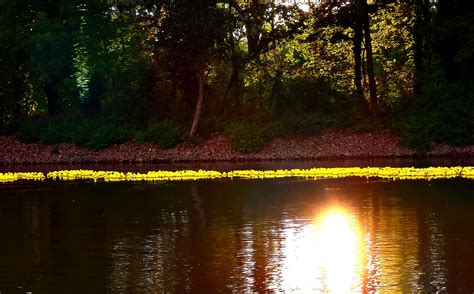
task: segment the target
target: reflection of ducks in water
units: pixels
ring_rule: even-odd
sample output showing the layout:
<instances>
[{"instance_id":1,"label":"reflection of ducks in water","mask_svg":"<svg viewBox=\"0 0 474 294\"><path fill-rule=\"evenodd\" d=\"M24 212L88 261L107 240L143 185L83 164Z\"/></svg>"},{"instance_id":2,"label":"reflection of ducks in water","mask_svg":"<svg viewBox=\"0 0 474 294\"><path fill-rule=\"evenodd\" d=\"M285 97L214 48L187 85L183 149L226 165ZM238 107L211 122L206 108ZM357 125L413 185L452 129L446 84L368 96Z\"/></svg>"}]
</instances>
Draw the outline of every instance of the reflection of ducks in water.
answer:
<instances>
[{"instance_id":1,"label":"reflection of ducks in water","mask_svg":"<svg viewBox=\"0 0 474 294\"><path fill-rule=\"evenodd\" d=\"M327 191L338 191L342 189L339 187L324 187L324 190Z\"/></svg>"}]
</instances>

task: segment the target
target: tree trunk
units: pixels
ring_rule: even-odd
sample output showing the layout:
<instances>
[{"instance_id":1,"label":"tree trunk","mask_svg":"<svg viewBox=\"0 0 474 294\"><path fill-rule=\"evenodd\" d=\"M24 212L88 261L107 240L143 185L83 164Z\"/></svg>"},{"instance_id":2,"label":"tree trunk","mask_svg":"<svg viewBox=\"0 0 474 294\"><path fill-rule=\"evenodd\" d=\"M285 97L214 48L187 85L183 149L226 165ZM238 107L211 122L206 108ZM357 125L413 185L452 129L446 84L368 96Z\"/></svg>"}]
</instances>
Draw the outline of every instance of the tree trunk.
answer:
<instances>
[{"instance_id":1,"label":"tree trunk","mask_svg":"<svg viewBox=\"0 0 474 294\"><path fill-rule=\"evenodd\" d=\"M377 90L374 71L373 59L373 55L370 31L369 18L367 8L367 1L365 0L363 2L364 7L363 11L364 15L364 27L365 45L366 51L367 71L369 83L369 92L370 96L369 103L369 109L373 120L375 121L379 120L379 109L377 97Z\"/></svg>"},{"instance_id":2,"label":"tree trunk","mask_svg":"<svg viewBox=\"0 0 474 294\"><path fill-rule=\"evenodd\" d=\"M225 107L226 102L227 104L227 99L235 82L237 82L239 78L239 58L236 53L235 50L235 46L233 37L231 34L230 38L231 52L232 72L225 92L222 101L221 107L219 113L219 117L222 117L224 113Z\"/></svg>"},{"instance_id":3,"label":"tree trunk","mask_svg":"<svg viewBox=\"0 0 474 294\"><path fill-rule=\"evenodd\" d=\"M199 121L201 116L202 106L204 98L204 87L205 81L204 76L205 70L205 66L202 66L198 73L198 85L199 87L197 105L196 103L196 108L192 125L190 133L190 137L192 137L196 134L198 127Z\"/></svg>"},{"instance_id":4,"label":"tree trunk","mask_svg":"<svg viewBox=\"0 0 474 294\"><path fill-rule=\"evenodd\" d=\"M365 48L362 52L362 73L363 89L366 89L367 87L368 82L367 81L367 73L366 64L365 59L366 61L365 54Z\"/></svg>"},{"instance_id":5,"label":"tree trunk","mask_svg":"<svg viewBox=\"0 0 474 294\"><path fill-rule=\"evenodd\" d=\"M360 23L356 22L354 26L353 46L354 62L354 83L356 91L356 96L363 96L362 79L362 75L361 71L362 63L361 55L362 51L361 47L363 34L362 33L362 28Z\"/></svg>"},{"instance_id":6,"label":"tree trunk","mask_svg":"<svg viewBox=\"0 0 474 294\"><path fill-rule=\"evenodd\" d=\"M258 58L260 49L260 38L262 29L263 21L263 15L266 10L266 6L259 0L252 0L249 8L250 10L250 18L246 22L245 27L246 25L247 44L248 54L254 58Z\"/></svg>"},{"instance_id":7,"label":"tree trunk","mask_svg":"<svg viewBox=\"0 0 474 294\"><path fill-rule=\"evenodd\" d=\"M222 117L224 113L226 102L227 104L227 99L235 82L238 78L238 70L237 66L232 65L232 73L225 91L222 101L221 107L219 112L219 116Z\"/></svg>"},{"instance_id":8,"label":"tree trunk","mask_svg":"<svg viewBox=\"0 0 474 294\"><path fill-rule=\"evenodd\" d=\"M48 112L50 116L54 116L58 114L60 109L59 100L58 85L56 81L52 79L48 79L44 87L44 91L47 98L48 108Z\"/></svg>"},{"instance_id":9,"label":"tree trunk","mask_svg":"<svg viewBox=\"0 0 474 294\"><path fill-rule=\"evenodd\" d=\"M419 95L421 91L422 76L424 71L423 64L423 50L425 42L426 25L429 20L429 0L415 0L415 13L414 36L414 46L413 44L415 69L414 78L413 90L415 95Z\"/></svg>"},{"instance_id":10,"label":"tree trunk","mask_svg":"<svg viewBox=\"0 0 474 294\"><path fill-rule=\"evenodd\" d=\"M456 1L448 0L440 0L438 6L438 16L440 24L449 30L443 33L445 37L438 44L438 48L444 69L446 81L449 83L453 83L459 81L461 74L459 65L456 61L455 58L460 48L460 40L453 30L454 29L449 29L449 25L446 25L446 22L452 21L453 18L460 15L458 10L459 6L462 2L456 3Z\"/></svg>"}]
</instances>

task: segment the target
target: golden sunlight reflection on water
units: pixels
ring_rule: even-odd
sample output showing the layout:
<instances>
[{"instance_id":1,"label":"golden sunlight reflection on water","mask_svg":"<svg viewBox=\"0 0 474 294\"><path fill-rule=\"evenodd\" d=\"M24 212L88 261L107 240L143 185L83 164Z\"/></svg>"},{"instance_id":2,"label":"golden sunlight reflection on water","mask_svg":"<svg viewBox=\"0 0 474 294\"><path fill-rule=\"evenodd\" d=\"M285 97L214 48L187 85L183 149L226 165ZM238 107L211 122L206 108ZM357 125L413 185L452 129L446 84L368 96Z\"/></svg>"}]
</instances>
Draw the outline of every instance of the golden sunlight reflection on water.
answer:
<instances>
[{"instance_id":1,"label":"golden sunlight reflection on water","mask_svg":"<svg viewBox=\"0 0 474 294\"><path fill-rule=\"evenodd\" d=\"M121 289L126 287L134 265L145 263L143 278L136 279L146 288L161 288L175 280L177 273L183 273L175 286L192 285L197 288L213 289L217 285L240 293L259 292L336 293L419 293L429 289L429 293L445 292L447 282L445 240L434 214L427 214L422 224L416 222L419 217L414 209L400 210L397 198L387 198L381 206L375 197L360 207L355 207L349 203L321 203L297 210L282 212L274 222L252 216L252 221L239 228L236 235L228 235L232 228L227 225L207 227L208 231L203 231L207 246L190 248L197 262L180 253L179 240L190 234L188 229L189 217L187 213L176 215L164 215L163 219L168 220L170 225L175 222L182 225L172 226L173 230L155 234L147 240L143 258L129 253L130 248L137 248L136 244L125 239L117 243L114 249L114 269L110 277L111 289ZM427 243L426 250L420 250L420 244ZM191 236L194 243L199 234ZM423 229L424 235L420 233L420 225Z\"/></svg>"},{"instance_id":2,"label":"golden sunlight reflection on water","mask_svg":"<svg viewBox=\"0 0 474 294\"><path fill-rule=\"evenodd\" d=\"M291 292L310 293L445 293L449 285L449 249L457 250L446 236L447 224L440 212L426 207L426 203L421 201L417 208L396 194L382 194L377 191L365 190L361 193L339 189L325 190L324 197L312 197L313 190L308 189L308 197L298 198L293 195L282 200L274 197L253 202L229 202L227 197L216 203L214 198L204 198L197 189L192 189L193 200L191 209L162 211L144 240L134 227L128 230L129 234L114 239L113 256L113 269L109 275L108 290L129 289L175 289L179 292L194 292L213 293L217 289L239 293ZM473 246L464 246L465 250L469 253ZM466 226L463 232L470 232L471 226Z\"/></svg>"},{"instance_id":3,"label":"golden sunlight reflection on water","mask_svg":"<svg viewBox=\"0 0 474 294\"><path fill-rule=\"evenodd\" d=\"M176 184L140 184L136 183L53 185L38 190L26 185L22 191L13 190L0 197L0 219L7 242L0 242L0 281L1 293L18 292L19 285L31 292L63 293L65 288L86 293L268 293L474 293L474 216L473 181L455 180L429 181L371 182L364 179L345 179L331 181L279 180L257 181L198 181Z\"/></svg>"},{"instance_id":4,"label":"golden sunlight reflection on water","mask_svg":"<svg viewBox=\"0 0 474 294\"><path fill-rule=\"evenodd\" d=\"M362 282L362 273L361 269L364 257L364 251L362 239L357 222L343 209L339 207L331 207L307 224L297 228L289 227L285 233L288 237L285 241L283 253L284 259L282 271L282 291L328 291L332 293L349 293L361 288Z\"/></svg>"}]
</instances>

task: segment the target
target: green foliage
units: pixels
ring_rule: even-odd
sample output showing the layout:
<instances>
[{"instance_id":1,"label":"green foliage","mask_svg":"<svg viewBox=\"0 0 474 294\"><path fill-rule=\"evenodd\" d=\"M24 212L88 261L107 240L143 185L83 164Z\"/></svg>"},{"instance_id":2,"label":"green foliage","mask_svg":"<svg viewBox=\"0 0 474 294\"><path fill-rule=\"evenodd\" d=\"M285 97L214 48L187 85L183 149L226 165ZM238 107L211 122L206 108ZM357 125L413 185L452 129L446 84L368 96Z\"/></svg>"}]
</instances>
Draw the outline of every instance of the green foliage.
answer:
<instances>
[{"instance_id":1,"label":"green foliage","mask_svg":"<svg viewBox=\"0 0 474 294\"><path fill-rule=\"evenodd\" d=\"M371 33L374 57L374 67L375 73L378 78L378 93L382 103L389 106L397 102L401 95L405 95L412 86L414 73L415 69L413 47L414 43L413 30L415 17L411 4L396 1L377 11L372 17Z\"/></svg>"},{"instance_id":2,"label":"green foliage","mask_svg":"<svg viewBox=\"0 0 474 294\"><path fill-rule=\"evenodd\" d=\"M0 36L0 134L10 134L16 131L21 121L30 113L32 109L38 108L38 104L35 100L36 82L32 77L29 66L29 56L26 44L31 35L31 28L27 25L33 19L34 15L27 7L29 1L0 1Z\"/></svg>"},{"instance_id":3,"label":"green foliage","mask_svg":"<svg viewBox=\"0 0 474 294\"><path fill-rule=\"evenodd\" d=\"M129 140L134 130L114 120L96 119L84 119L70 118L68 119L36 119L26 122L21 128L18 136L20 140L27 142L39 142L50 145L65 142L73 143L78 146L89 148L93 150L99 150L107 147L113 144L118 144Z\"/></svg>"},{"instance_id":4,"label":"green foliage","mask_svg":"<svg viewBox=\"0 0 474 294\"><path fill-rule=\"evenodd\" d=\"M231 143L232 148L237 151L243 153L255 153L259 151L264 147L265 143L265 135L262 128L258 125L253 123L233 123L226 127L225 132L229 139Z\"/></svg>"},{"instance_id":5,"label":"green foliage","mask_svg":"<svg viewBox=\"0 0 474 294\"><path fill-rule=\"evenodd\" d=\"M265 145L265 144L271 136L270 127L258 123L252 122L235 122L228 125L225 129L225 133L229 139L233 149L244 154L249 153L255 153L261 150Z\"/></svg>"},{"instance_id":6,"label":"green foliage","mask_svg":"<svg viewBox=\"0 0 474 294\"><path fill-rule=\"evenodd\" d=\"M130 139L132 130L125 126L118 124L114 122L108 123L100 123L96 130L91 132L90 136L85 140L85 144L84 146L94 150L99 150L107 147L113 144L119 144L124 142ZM95 127L94 123L89 126L91 127ZM86 138L83 133L84 138Z\"/></svg>"},{"instance_id":7,"label":"green foliage","mask_svg":"<svg viewBox=\"0 0 474 294\"><path fill-rule=\"evenodd\" d=\"M164 120L160 121L155 121L148 125L148 126L144 132L143 137L145 141L150 141L162 148L171 148L177 145L180 141L182 137L184 132L183 128L172 120Z\"/></svg>"},{"instance_id":8,"label":"green foliage","mask_svg":"<svg viewBox=\"0 0 474 294\"><path fill-rule=\"evenodd\" d=\"M474 61L472 0L448 1L442 5L434 5L423 17L415 4L404 1L378 1L369 15L378 98L382 114L382 125L367 119L367 49L362 41L362 92L355 96L354 45L354 1L343 5L341 1L331 2L331 9L315 7L311 14L303 13L294 5L239 5L229 5L228 1L124 1L40 1L2 1L0 5L0 22L8 25L0 26L0 134L18 133L23 140L47 143L70 142L96 150L131 139L139 144L150 140L165 149L183 141L190 142L182 126L190 124L195 108L198 89L196 72L205 69L205 96L199 135L206 136L225 130L235 149L244 152L258 152L270 138L287 135L313 135L332 127L364 131L371 131L395 121L404 143L426 153L434 141L462 145L473 144L473 88L465 86L471 84L474 76ZM174 118L146 124L154 117ZM424 91L418 93L420 83Z\"/></svg>"},{"instance_id":9,"label":"green foliage","mask_svg":"<svg viewBox=\"0 0 474 294\"><path fill-rule=\"evenodd\" d=\"M128 67L116 70L110 78L112 81L110 87L107 91L114 93L114 99L103 103L104 108L109 110L115 115L126 121L137 125L153 116L152 106L146 95L146 90L149 86L146 82L146 76L149 72L149 68L145 62L141 62L128 65Z\"/></svg>"},{"instance_id":10,"label":"green foliage","mask_svg":"<svg viewBox=\"0 0 474 294\"><path fill-rule=\"evenodd\" d=\"M474 114L472 110L474 107L474 94L472 86L467 86L460 84L436 84L425 87L424 95L404 106L402 110L407 113L406 115L398 125L401 135L402 142L409 146L414 148L421 153L428 151L433 142L440 143L446 143L459 146L474 144Z\"/></svg>"},{"instance_id":11,"label":"green foliage","mask_svg":"<svg viewBox=\"0 0 474 294\"><path fill-rule=\"evenodd\" d=\"M290 135L291 135L287 127L283 124L281 120L276 120L278 121L272 121L267 123L264 127L265 134L267 141L276 138L284 137Z\"/></svg>"},{"instance_id":12,"label":"green foliage","mask_svg":"<svg viewBox=\"0 0 474 294\"><path fill-rule=\"evenodd\" d=\"M146 141L146 132L143 130L138 130L132 135L132 139L134 143L140 144L144 144Z\"/></svg>"},{"instance_id":13,"label":"green foliage","mask_svg":"<svg viewBox=\"0 0 474 294\"><path fill-rule=\"evenodd\" d=\"M413 148L420 154L424 154L432 148L432 143L434 139L433 129L434 131L434 125L436 121L433 114L418 117L414 116L410 117L400 126L401 134L401 143L409 147Z\"/></svg>"},{"instance_id":14,"label":"green foliage","mask_svg":"<svg viewBox=\"0 0 474 294\"><path fill-rule=\"evenodd\" d=\"M287 114L282 117L282 123L285 129L288 134L303 135L311 135L318 134L332 126L334 126L336 122L335 119L329 116L318 113L308 113L306 114Z\"/></svg>"},{"instance_id":15,"label":"green foliage","mask_svg":"<svg viewBox=\"0 0 474 294\"><path fill-rule=\"evenodd\" d=\"M24 123L22 125L19 129L19 133L17 135L18 139L19 139L24 142L28 143L37 142L41 140L40 137L41 132L44 127L42 120L37 118L38 119L31 119Z\"/></svg>"},{"instance_id":16,"label":"green foliage","mask_svg":"<svg viewBox=\"0 0 474 294\"><path fill-rule=\"evenodd\" d=\"M73 143L78 146L88 148L94 150L100 150L114 144L119 144L132 139L136 143L152 142L162 148L170 148L175 146L181 139L184 131L182 127L173 121L169 120L154 121L147 125L143 130L124 123L114 118L80 118L76 117L58 118L51 119L47 117L39 117L29 120L23 124L18 133L18 138L25 142L39 142L50 145L64 142Z\"/></svg>"}]
</instances>

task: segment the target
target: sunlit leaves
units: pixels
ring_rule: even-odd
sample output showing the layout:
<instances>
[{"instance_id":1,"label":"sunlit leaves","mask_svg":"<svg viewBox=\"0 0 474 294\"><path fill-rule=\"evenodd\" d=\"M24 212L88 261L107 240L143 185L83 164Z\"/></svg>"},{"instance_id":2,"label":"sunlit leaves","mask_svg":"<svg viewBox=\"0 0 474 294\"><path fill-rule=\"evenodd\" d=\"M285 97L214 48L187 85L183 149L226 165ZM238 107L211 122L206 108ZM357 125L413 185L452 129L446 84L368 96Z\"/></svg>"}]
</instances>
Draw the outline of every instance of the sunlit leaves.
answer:
<instances>
[{"instance_id":1,"label":"sunlit leaves","mask_svg":"<svg viewBox=\"0 0 474 294\"><path fill-rule=\"evenodd\" d=\"M77 41L74 45L74 49L75 53L73 58L75 71L74 76L76 80L79 91L79 100L83 102L87 101L89 97L89 92L90 72L88 62L88 54L87 49L84 42L87 37L84 32L84 28L87 24L86 19L84 15L80 15L80 19L79 36ZM87 7L84 3L83 5L78 5L77 8L79 13L87 12Z\"/></svg>"},{"instance_id":2,"label":"sunlit leaves","mask_svg":"<svg viewBox=\"0 0 474 294\"><path fill-rule=\"evenodd\" d=\"M384 103L391 104L397 101L401 95L406 95L412 92L414 69L414 61L413 48L414 40L413 36L414 16L413 10L411 5L396 2L378 10L372 17L372 23L371 27L376 73L378 82L380 86L379 92Z\"/></svg>"}]
</instances>

